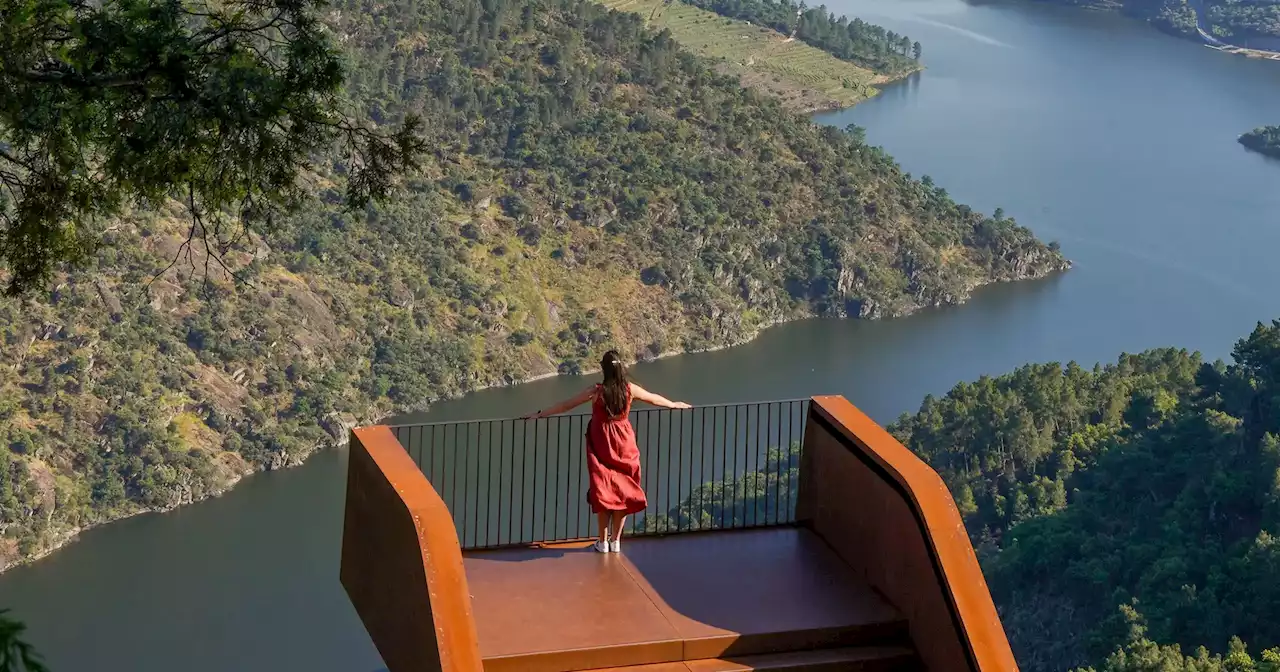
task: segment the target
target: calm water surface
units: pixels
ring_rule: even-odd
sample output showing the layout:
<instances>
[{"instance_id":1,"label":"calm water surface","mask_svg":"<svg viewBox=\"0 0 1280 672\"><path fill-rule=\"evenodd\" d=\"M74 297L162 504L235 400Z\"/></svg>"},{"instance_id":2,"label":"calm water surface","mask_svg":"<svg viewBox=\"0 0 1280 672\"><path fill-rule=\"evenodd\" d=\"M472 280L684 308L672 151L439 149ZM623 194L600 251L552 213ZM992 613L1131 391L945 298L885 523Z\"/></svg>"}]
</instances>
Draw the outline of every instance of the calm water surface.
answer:
<instances>
[{"instance_id":1,"label":"calm water surface","mask_svg":"<svg viewBox=\"0 0 1280 672\"><path fill-rule=\"evenodd\" d=\"M1058 239L1077 267L1057 279L992 288L967 305L889 322L810 321L776 328L749 346L640 366L637 376L653 389L694 402L729 402L841 392L882 422L916 407L925 393L943 393L957 381L1006 371L1028 361L1111 360L1120 352L1174 344L1221 356L1258 321L1280 316L1280 224L1280 164L1243 151L1236 135L1259 124L1280 122L1280 65L1235 59L1115 17L1029 5L969 5L956 0L834 1L831 10L860 16L923 42L928 71L853 110L823 116L826 123L861 125L912 173L931 176L957 199L988 211L1001 207L1048 239ZM337 582L345 453L334 450L295 470L253 477L226 497L169 514L139 517L87 533L77 544L41 562L0 576L0 602L29 622L32 638L56 670L165 671L289 670L367 672L382 665ZM432 420L509 416L538 408L582 386L582 380L551 380L515 388L489 391L433 408Z\"/></svg>"}]
</instances>

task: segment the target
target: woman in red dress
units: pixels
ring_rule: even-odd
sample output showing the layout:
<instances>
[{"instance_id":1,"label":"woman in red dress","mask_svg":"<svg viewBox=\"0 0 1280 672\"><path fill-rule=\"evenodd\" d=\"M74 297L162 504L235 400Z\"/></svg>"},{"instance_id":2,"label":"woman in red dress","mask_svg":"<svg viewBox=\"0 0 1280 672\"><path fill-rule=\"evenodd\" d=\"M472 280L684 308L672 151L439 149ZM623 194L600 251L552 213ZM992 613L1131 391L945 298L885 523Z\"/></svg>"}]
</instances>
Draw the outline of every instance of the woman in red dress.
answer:
<instances>
[{"instance_id":1,"label":"woman in red dress","mask_svg":"<svg viewBox=\"0 0 1280 672\"><path fill-rule=\"evenodd\" d=\"M587 501L597 516L598 536L594 549L603 553L620 551L620 541L626 516L643 511L648 503L640 481L639 453L634 430L629 419L630 402L637 400L662 408L687 409L690 405L683 402L675 402L647 391L629 380L626 369L617 352L610 350L601 359L603 382L593 385L571 398L527 417L532 418L546 417L567 411L589 401L592 405L592 416L587 428L586 443L589 483Z\"/></svg>"}]
</instances>

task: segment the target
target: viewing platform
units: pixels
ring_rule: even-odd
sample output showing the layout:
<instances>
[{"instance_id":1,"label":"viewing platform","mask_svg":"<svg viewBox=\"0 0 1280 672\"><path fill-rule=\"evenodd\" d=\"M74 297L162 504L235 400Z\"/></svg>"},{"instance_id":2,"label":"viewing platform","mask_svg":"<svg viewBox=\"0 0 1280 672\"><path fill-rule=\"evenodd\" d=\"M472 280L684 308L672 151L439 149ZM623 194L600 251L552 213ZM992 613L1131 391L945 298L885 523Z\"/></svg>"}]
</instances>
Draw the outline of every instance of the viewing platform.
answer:
<instances>
[{"instance_id":1,"label":"viewing platform","mask_svg":"<svg viewBox=\"0 0 1280 672\"><path fill-rule=\"evenodd\" d=\"M361 428L352 433L340 579L389 671L556 672L621 669L636 672L706 672L767 670L992 672L1017 669L956 507L938 475L840 396L804 400L633 412L649 509L629 520L620 553L598 554L590 545L595 521L586 503L585 416Z\"/></svg>"},{"instance_id":2,"label":"viewing platform","mask_svg":"<svg viewBox=\"0 0 1280 672\"><path fill-rule=\"evenodd\" d=\"M586 542L531 549L488 551L463 556L485 670L579 670L610 666L691 661L777 652L806 651L780 660L809 660L813 650L831 647L887 646L896 648L843 650L841 659L878 663L858 669L914 670L905 619L876 592L850 576L850 570L815 534L793 526L768 529L703 533L641 538L625 543L623 554L598 554ZM703 666L698 669L753 669ZM667 665L651 669L686 669Z\"/></svg>"}]
</instances>

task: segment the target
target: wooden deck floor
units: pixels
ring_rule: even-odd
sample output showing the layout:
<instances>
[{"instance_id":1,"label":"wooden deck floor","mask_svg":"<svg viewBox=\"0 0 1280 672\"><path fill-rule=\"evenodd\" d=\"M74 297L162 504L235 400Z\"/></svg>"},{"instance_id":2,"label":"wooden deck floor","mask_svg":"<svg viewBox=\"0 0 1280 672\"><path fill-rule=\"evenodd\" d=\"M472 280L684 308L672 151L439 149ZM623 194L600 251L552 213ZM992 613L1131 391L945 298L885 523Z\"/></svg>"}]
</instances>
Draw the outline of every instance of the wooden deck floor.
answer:
<instances>
[{"instance_id":1,"label":"wooden deck floor","mask_svg":"<svg viewBox=\"0 0 1280 672\"><path fill-rule=\"evenodd\" d=\"M467 553L464 560L485 671L558 672L842 646L907 644L906 624L901 614L875 592L852 578L846 565L818 538L802 528L783 528L679 534L663 537L624 539L622 554L598 554L585 544Z\"/></svg>"}]
</instances>

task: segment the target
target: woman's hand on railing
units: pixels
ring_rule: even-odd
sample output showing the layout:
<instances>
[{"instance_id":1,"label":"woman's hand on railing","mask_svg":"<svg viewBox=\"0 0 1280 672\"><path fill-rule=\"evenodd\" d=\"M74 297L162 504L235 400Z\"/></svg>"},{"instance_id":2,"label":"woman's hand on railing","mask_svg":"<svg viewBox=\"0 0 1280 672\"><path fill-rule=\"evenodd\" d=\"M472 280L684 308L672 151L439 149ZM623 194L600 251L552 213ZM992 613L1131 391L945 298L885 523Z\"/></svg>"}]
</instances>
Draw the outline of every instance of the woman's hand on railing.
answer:
<instances>
[{"instance_id":1,"label":"woman's hand on railing","mask_svg":"<svg viewBox=\"0 0 1280 672\"><path fill-rule=\"evenodd\" d=\"M591 385L578 394L563 401L541 410L533 414L522 417L523 420L537 419L547 417L554 416L577 407L592 400L596 393L596 385Z\"/></svg>"},{"instance_id":2,"label":"woman's hand on railing","mask_svg":"<svg viewBox=\"0 0 1280 672\"><path fill-rule=\"evenodd\" d=\"M689 403L683 402L672 402L670 409L683 410L690 409L693 407Z\"/></svg>"}]
</instances>

